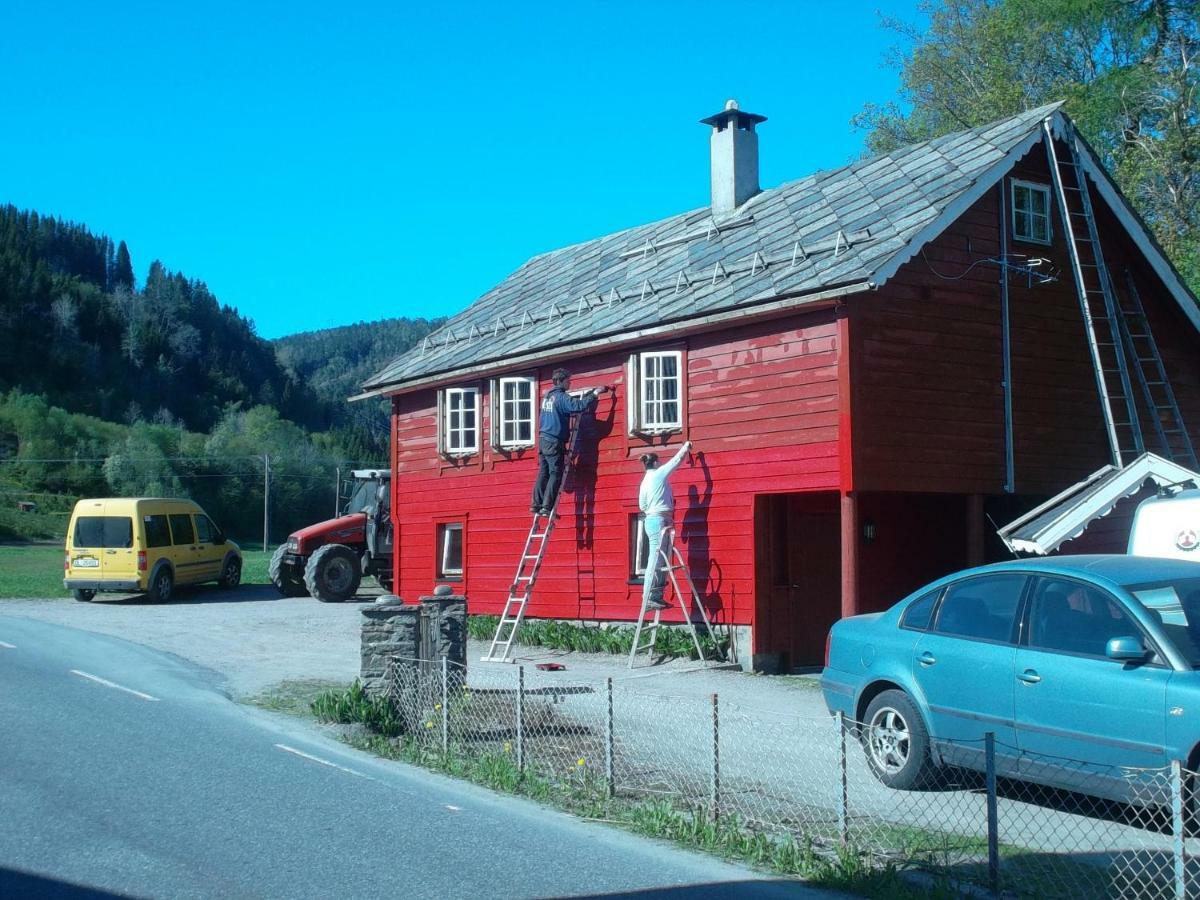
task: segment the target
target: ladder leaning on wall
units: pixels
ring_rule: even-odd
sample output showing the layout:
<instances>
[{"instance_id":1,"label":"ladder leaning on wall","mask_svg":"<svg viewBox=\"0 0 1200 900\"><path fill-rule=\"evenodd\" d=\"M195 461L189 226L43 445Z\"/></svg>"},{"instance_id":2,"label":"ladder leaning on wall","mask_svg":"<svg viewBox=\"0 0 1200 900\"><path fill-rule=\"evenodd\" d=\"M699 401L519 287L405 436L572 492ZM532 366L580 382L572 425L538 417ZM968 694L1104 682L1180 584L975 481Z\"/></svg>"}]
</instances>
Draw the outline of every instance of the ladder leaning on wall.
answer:
<instances>
[{"instance_id":1,"label":"ladder leaning on wall","mask_svg":"<svg viewBox=\"0 0 1200 900\"><path fill-rule=\"evenodd\" d=\"M577 454L582 413L571 415L570 433L564 452L563 469L554 503L548 515L535 512L501 616L487 654L480 659L484 662L507 662L512 645L521 626L544 556L557 522L557 507L565 491L567 479Z\"/></svg>"},{"instance_id":2,"label":"ladder leaning on wall","mask_svg":"<svg viewBox=\"0 0 1200 900\"><path fill-rule=\"evenodd\" d=\"M651 554L658 557L652 561L669 582L689 630L699 659L705 665L708 661L696 627L695 616L697 611L707 634L712 635L711 623L692 579L686 560L675 541L675 530L672 526L663 532L659 545ZM628 663L629 668L634 668L639 656L644 653L648 660L652 658L663 609L655 609L647 622L648 615L651 611L643 601L635 631Z\"/></svg>"}]
</instances>

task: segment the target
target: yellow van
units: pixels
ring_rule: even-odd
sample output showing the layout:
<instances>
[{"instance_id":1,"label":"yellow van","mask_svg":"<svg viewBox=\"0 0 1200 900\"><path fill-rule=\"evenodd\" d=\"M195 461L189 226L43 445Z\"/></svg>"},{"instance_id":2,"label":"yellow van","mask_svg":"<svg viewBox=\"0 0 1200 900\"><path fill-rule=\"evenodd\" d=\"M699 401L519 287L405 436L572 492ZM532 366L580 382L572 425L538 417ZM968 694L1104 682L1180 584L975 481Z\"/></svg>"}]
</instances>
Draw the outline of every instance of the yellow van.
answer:
<instances>
[{"instance_id":1,"label":"yellow van","mask_svg":"<svg viewBox=\"0 0 1200 900\"><path fill-rule=\"evenodd\" d=\"M237 587L241 579L242 555L239 547L222 533L198 505L185 499L132 498L82 499L76 504L68 527L64 565L64 586L80 601L91 601L97 591L129 593L145 592L153 602L169 601L176 585L215 581L225 588Z\"/></svg>"}]
</instances>

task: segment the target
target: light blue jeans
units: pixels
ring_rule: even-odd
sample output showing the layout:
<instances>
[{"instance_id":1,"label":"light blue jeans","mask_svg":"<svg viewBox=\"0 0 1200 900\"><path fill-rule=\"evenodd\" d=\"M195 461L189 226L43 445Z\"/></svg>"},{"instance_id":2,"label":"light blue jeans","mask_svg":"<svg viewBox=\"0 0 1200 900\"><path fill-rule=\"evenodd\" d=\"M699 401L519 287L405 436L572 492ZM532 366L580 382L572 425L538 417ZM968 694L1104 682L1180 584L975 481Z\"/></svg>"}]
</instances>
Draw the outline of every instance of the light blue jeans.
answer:
<instances>
[{"instance_id":1,"label":"light blue jeans","mask_svg":"<svg viewBox=\"0 0 1200 900\"><path fill-rule=\"evenodd\" d=\"M643 526L649 551L643 585L643 609L650 602L661 603L664 591L666 578L662 568L662 557L661 550L670 550L662 545L669 523L668 517L660 515L649 515L644 518Z\"/></svg>"}]
</instances>

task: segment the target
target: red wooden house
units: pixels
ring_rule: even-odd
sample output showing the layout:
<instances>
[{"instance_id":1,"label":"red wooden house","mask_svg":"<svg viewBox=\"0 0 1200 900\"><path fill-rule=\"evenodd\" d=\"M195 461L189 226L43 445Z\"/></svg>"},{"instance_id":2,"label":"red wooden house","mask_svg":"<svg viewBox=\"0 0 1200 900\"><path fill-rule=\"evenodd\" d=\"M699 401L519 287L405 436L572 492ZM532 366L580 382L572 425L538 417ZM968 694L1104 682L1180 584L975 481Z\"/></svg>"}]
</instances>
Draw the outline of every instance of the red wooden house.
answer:
<instances>
[{"instance_id":1,"label":"red wooden house","mask_svg":"<svg viewBox=\"0 0 1200 900\"><path fill-rule=\"evenodd\" d=\"M527 614L577 620L634 620L641 605L636 512L641 452L693 440L697 455L674 475L677 536L711 615L734 630L741 660L763 669L821 664L827 628L840 616L884 608L928 579L1001 553L986 517L999 523L1127 452L1111 411L1122 398L1103 374L1103 343L1086 323L1075 274L1097 264L1079 250L1086 242L1075 171L1085 175L1104 262L1121 296L1135 284L1191 439L1200 439L1200 311L1188 290L1056 104L763 191L757 186L757 126L763 119L730 106L710 119L713 205L533 258L432 336L367 382L362 395L391 397L397 594L412 598L448 581L468 594L472 613L500 612L530 523L527 505L536 467L536 406L555 366L568 367L575 387L614 385L584 426L583 449ZM1171 453L1153 445L1150 408L1139 411L1149 449Z\"/></svg>"}]
</instances>

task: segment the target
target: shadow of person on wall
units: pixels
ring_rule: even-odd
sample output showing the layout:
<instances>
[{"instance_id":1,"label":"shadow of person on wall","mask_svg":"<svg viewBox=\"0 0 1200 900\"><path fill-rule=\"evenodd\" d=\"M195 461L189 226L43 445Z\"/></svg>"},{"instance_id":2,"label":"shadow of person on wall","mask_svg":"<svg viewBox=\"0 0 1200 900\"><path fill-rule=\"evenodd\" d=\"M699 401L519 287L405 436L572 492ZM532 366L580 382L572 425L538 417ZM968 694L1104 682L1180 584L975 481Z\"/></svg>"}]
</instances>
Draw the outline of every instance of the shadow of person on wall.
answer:
<instances>
[{"instance_id":1,"label":"shadow of person on wall","mask_svg":"<svg viewBox=\"0 0 1200 900\"><path fill-rule=\"evenodd\" d=\"M710 554L709 515L713 489L713 479L703 451L699 451L694 455L701 468L704 480L703 494L695 483L688 486L688 501L679 535L684 543L688 570L703 603L715 624L720 607L720 599L711 592L711 574L713 563Z\"/></svg>"},{"instance_id":2,"label":"shadow of person on wall","mask_svg":"<svg viewBox=\"0 0 1200 900\"><path fill-rule=\"evenodd\" d=\"M615 393L611 392L603 396L607 398L607 404L603 399L593 409L580 414L578 452L573 464L569 484L563 484L563 489L571 492L575 517L576 547L589 550L593 544L595 494L599 457L600 443L610 435L614 427L616 406ZM602 404L607 407L603 414L599 411Z\"/></svg>"}]
</instances>

